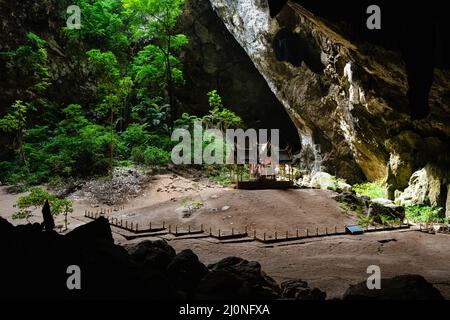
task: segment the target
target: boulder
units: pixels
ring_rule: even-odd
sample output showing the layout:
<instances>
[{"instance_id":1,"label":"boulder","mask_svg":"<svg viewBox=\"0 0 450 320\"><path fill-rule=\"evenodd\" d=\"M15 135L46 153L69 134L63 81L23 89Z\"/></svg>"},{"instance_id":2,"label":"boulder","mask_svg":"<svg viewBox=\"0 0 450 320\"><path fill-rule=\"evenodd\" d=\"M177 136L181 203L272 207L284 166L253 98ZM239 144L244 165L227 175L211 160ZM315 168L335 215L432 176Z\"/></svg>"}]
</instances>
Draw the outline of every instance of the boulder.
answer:
<instances>
[{"instance_id":1,"label":"boulder","mask_svg":"<svg viewBox=\"0 0 450 320\"><path fill-rule=\"evenodd\" d=\"M365 281L349 287L344 294L343 299L346 300L443 300L441 293L421 276L419 275L403 275L381 280L381 290L369 290Z\"/></svg>"},{"instance_id":2,"label":"boulder","mask_svg":"<svg viewBox=\"0 0 450 320\"><path fill-rule=\"evenodd\" d=\"M352 190L352 186L351 185L341 181L338 181L337 186L338 188L344 192L350 192Z\"/></svg>"},{"instance_id":3,"label":"boulder","mask_svg":"<svg viewBox=\"0 0 450 320\"><path fill-rule=\"evenodd\" d=\"M239 282L239 287L241 298L250 298L252 294L259 297L266 298L270 297L274 298L279 296L280 289L276 282L262 271L260 263L253 261L249 261L236 257L228 257L215 264L209 265L208 268L213 272L201 281L203 290L209 286L203 282L207 277L214 279L218 284L224 276L221 272L224 272L230 275Z\"/></svg>"},{"instance_id":4,"label":"boulder","mask_svg":"<svg viewBox=\"0 0 450 320\"><path fill-rule=\"evenodd\" d=\"M66 239L74 243L81 244L87 244L95 240L106 241L111 244L115 244L114 243L111 230L110 225L107 219L103 217L101 217L91 222L77 228L67 234Z\"/></svg>"},{"instance_id":5,"label":"boulder","mask_svg":"<svg viewBox=\"0 0 450 320\"><path fill-rule=\"evenodd\" d=\"M241 277L238 273L232 272L229 270L214 270L207 274L200 282L196 291L195 299L200 300L270 300L279 298L279 295L271 289L267 287L257 285L247 281Z\"/></svg>"},{"instance_id":6,"label":"boulder","mask_svg":"<svg viewBox=\"0 0 450 320\"><path fill-rule=\"evenodd\" d=\"M195 289L202 278L208 273L208 269L204 264L199 261L198 256L189 249L183 251L176 255L167 267L167 274L169 278L175 287L180 290L185 292L192 293Z\"/></svg>"},{"instance_id":7,"label":"boulder","mask_svg":"<svg viewBox=\"0 0 450 320\"><path fill-rule=\"evenodd\" d=\"M281 283L280 288L281 286L281 294L283 298L299 300L325 300L327 294L316 288L312 289L309 287L307 282L302 280L288 280Z\"/></svg>"},{"instance_id":8,"label":"boulder","mask_svg":"<svg viewBox=\"0 0 450 320\"><path fill-rule=\"evenodd\" d=\"M338 187L337 184L335 177L325 172L317 172L312 175L310 183L310 187L319 189L330 190L328 189L334 190Z\"/></svg>"},{"instance_id":9,"label":"boulder","mask_svg":"<svg viewBox=\"0 0 450 320\"><path fill-rule=\"evenodd\" d=\"M356 193L355 193L351 191L347 191L349 192L344 192L333 197L338 202L346 204L348 208L349 208L353 211L359 211L363 212L367 211L367 209L370 199L366 196L357 196Z\"/></svg>"},{"instance_id":10,"label":"boulder","mask_svg":"<svg viewBox=\"0 0 450 320\"><path fill-rule=\"evenodd\" d=\"M147 268L165 271L167 267L176 255L175 250L164 240L159 240L153 241L147 240L134 245L129 245L125 247L134 262Z\"/></svg>"},{"instance_id":11,"label":"boulder","mask_svg":"<svg viewBox=\"0 0 450 320\"><path fill-rule=\"evenodd\" d=\"M397 191L395 194L395 202L401 205L412 205L429 204L432 206L445 206L445 202L447 195L445 192L445 186L441 178L443 175L441 171L431 165L424 166L424 168L413 173L410 179L408 187L403 192Z\"/></svg>"},{"instance_id":12,"label":"boulder","mask_svg":"<svg viewBox=\"0 0 450 320\"><path fill-rule=\"evenodd\" d=\"M384 205L377 202L370 202L367 215L372 218L374 222L382 224L381 216L387 216L394 220L397 219L403 221L405 217L405 208L401 206L396 206L392 204Z\"/></svg>"}]
</instances>

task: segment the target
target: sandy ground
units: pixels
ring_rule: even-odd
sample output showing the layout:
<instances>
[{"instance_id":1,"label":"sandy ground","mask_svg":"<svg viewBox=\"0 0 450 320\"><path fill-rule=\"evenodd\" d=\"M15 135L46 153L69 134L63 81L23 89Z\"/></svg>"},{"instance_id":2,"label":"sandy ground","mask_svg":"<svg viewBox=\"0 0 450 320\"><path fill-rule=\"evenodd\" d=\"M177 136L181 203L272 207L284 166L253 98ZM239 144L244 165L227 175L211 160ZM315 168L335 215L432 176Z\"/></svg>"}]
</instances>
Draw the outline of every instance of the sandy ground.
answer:
<instances>
[{"instance_id":1,"label":"sandy ground","mask_svg":"<svg viewBox=\"0 0 450 320\"><path fill-rule=\"evenodd\" d=\"M129 208L110 215L119 219L125 219L129 222L138 223L141 227L148 226L151 221L153 226L161 225L164 220L165 225L177 226L179 230L187 230L190 226L192 230L199 230L202 224L207 231L210 227L215 234L220 229L222 234L230 233L233 228L235 232L244 232L246 226L248 231L256 230L259 235L266 233L269 238L276 232L285 235L287 231L292 235L298 230L304 234L307 228L311 233L316 232L316 228L319 228L319 232L324 233L326 228L333 231L336 226L341 232L345 225L354 222L355 218L346 214L339 208L339 204L332 199L333 192L322 190L309 190L305 189L289 190L220 190L212 189L202 191L192 195L161 202L152 205ZM191 204L202 206L198 209L188 209Z\"/></svg>"},{"instance_id":2,"label":"sandy ground","mask_svg":"<svg viewBox=\"0 0 450 320\"><path fill-rule=\"evenodd\" d=\"M368 276L366 272L368 265L380 265L383 278L403 274L420 274L437 287L448 300L450 297L450 236L439 234L433 235L407 230L406 231L384 232L359 236L341 236L304 240L297 243L266 245L256 242L222 244L210 238L200 239L168 239L175 250L192 249L204 263L209 264L228 256L239 256L246 259L260 261L264 271L278 281L300 278L327 292L329 298L340 298L348 285L367 280ZM345 214L332 198L334 192L321 190L269 190L255 191L224 188L210 182L206 179L192 179L170 174L154 176L143 193L126 204L124 210L114 211L109 215L144 225L150 222L178 225L181 230L189 225L193 228L203 223L205 229L209 227L226 230L234 228L236 232L245 227L270 234L275 231L282 233L308 229L312 230L339 227L354 221L354 216ZM0 202L1 216L16 224L27 222L23 220L12 220L11 216L16 209L12 207L20 195L7 194L4 187L0 187ZM83 223L81 218L86 210L97 211L99 207L92 207L86 199L75 198L74 212L69 219L69 230ZM118 234L114 234L117 243L122 244L128 242ZM41 221L39 208L31 221ZM63 217L57 217L56 224L62 225ZM189 210L189 205L201 206L196 210ZM133 242L145 240L137 239Z\"/></svg>"}]
</instances>

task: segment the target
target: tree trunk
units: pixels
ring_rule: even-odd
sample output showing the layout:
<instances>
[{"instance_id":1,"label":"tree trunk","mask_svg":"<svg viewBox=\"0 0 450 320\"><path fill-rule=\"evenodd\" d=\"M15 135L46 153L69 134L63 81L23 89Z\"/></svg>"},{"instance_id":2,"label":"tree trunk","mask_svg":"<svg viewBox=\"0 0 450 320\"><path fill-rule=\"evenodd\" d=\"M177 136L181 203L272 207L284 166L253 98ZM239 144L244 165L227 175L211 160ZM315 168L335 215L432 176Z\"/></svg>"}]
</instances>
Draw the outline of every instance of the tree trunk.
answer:
<instances>
[{"instance_id":1,"label":"tree trunk","mask_svg":"<svg viewBox=\"0 0 450 320\"><path fill-rule=\"evenodd\" d=\"M19 159L21 163L26 164L25 151L24 153L23 142L23 133L21 132L20 131L17 135L17 139L19 154Z\"/></svg>"},{"instance_id":2,"label":"tree trunk","mask_svg":"<svg viewBox=\"0 0 450 320\"><path fill-rule=\"evenodd\" d=\"M170 125L171 129L173 129L177 114L177 109L175 104L174 91L174 87L172 73L172 69L170 60L171 52L170 54L171 48L171 36L169 32L168 37L168 41L167 52L165 56L166 57L167 69L167 87L169 99L169 103L171 112L170 118Z\"/></svg>"}]
</instances>

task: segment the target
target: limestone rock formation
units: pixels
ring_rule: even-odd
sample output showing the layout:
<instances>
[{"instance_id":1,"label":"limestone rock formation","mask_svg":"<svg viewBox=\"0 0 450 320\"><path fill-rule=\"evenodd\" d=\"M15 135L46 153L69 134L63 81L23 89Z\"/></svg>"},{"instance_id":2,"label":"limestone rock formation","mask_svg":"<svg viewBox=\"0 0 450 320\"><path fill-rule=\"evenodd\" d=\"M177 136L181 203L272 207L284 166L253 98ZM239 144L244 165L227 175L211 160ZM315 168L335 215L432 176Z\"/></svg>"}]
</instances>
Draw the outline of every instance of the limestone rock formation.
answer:
<instances>
[{"instance_id":1,"label":"limestone rock formation","mask_svg":"<svg viewBox=\"0 0 450 320\"><path fill-rule=\"evenodd\" d=\"M372 218L374 222L381 224L383 223L382 216L386 216L393 220L397 220L403 222L405 215L405 211L404 207L400 206L396 206L391 203L382 203L375 201L371 201L369 205L368 211L367 213L368 217Z\"/></svg>"},{"instance_id":2,"label":"limestone rock formation","mask_svg":"<svg viewBox=\"0 0 450 320\"><path fill-rule=\"evenodd\" d=\"M399 51L388 49L373 42L362 41L350 36L338 26L314 14L291 0L272 19L267 0L210 0L215 10L233 36L245 50L276 96L281 101L301 133L302 145L320 145L324 170L334 175L346 178L350 182L359 181L366 178L372 180L387 178L392 199L395 190L402 190L407 187L411 174L431 161L442 170L441 182L448 176L450 124L449 104L450 74L448 70L435 69L433 82L429 96L430 116L417 122L409 115L412 95L408 82L411 74L407 72L404 59Z\"/></svg>"},{"instance_id":3,"label":"limestone rock formation","mask_svg":"<svg viewBox=\"0 0 450 320\"><path fill-rule=\"evenodd\" d=\"M424 168L413 173L410 179L408 187L402 192L397 192L395 201L399 204L404 205L430 204L433 206L445 207L446 203L448 191L446 191L447 187L441 180L442 172L438 169L430 165L424 166Z\"/></svg>"}]
</instances>

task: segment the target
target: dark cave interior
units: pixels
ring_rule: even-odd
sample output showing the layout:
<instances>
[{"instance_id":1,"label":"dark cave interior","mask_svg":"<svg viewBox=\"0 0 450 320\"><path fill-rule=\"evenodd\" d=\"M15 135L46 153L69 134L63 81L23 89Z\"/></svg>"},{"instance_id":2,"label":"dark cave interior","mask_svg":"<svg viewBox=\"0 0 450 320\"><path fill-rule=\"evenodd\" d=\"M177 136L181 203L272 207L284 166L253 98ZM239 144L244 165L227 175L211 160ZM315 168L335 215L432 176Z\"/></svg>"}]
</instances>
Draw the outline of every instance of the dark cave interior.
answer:
<instances>
[{"instance_id":1,"label":"dark cave interior","mask_svg":"<svg viewBox=\"0 0 450 320\"><path fill-rule=\"evenodd\" d=\"M445 4L441 1L429 1L427 7L402 1L392 1L384 0L370 1L366 0L348 3L322 0L296 0L294 1L328 22L351 40L357 42L368 42L376 45L380 45L388 49L401 51L407 69L409 88L408 95L411 118L420 119L425 118L429 112L428 98L433 79L433 68L450 68L450 33L450 23L446 15ZM381 30L369 30L366 26L366 20L369 16L366 12L368 6L376 4L381 8L381 16L382 26ZM288 1L269 0L269 5L272 17L276 16Z\"/></svg>"}]
</instances>

